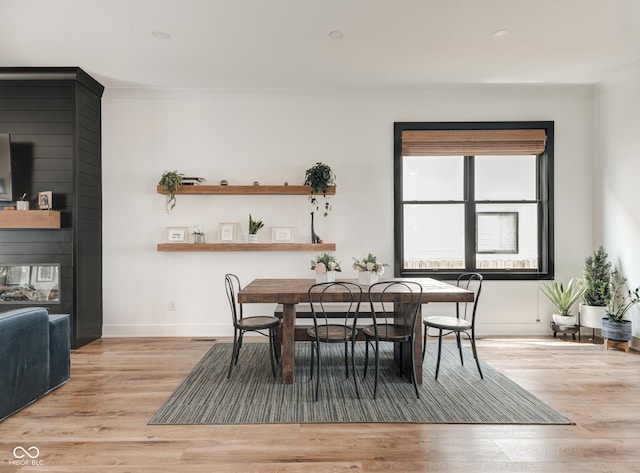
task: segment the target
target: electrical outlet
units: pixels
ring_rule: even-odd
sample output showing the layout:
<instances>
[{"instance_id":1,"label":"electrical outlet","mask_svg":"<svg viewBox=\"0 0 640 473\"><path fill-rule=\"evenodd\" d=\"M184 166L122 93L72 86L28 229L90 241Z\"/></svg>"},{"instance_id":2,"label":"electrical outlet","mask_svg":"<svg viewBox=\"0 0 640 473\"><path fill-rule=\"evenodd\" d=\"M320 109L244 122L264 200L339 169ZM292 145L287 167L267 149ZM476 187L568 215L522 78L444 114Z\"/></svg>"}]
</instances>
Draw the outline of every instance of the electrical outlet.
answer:
<instances>
[{"instance_id":1,"label":"electrical outlet","mask_svg":"<svg viewBox=\"0 0 640 473\"><path fill-rule=\"evenodd\" d=\"M169 301L168 302L168 310L171 311L176 311L176 302L171 300Z\"/></svg>"}]
</instances>

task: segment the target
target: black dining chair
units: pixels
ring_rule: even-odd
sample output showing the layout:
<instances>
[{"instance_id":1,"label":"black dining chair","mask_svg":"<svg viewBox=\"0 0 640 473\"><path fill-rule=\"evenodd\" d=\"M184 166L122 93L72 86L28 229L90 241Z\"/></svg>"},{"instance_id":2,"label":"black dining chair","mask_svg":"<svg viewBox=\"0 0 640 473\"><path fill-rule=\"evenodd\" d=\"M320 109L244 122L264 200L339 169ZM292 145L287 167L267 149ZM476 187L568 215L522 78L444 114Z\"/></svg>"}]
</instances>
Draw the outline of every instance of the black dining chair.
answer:
<instances>
[{"instance_id":1,"label":"black dining chair","mask_svg":"<svg viewBox=\"0 0 640 473\"><path fill-rule=\"evenodd\" d=\"M427 338L430 336L438 336L438 351L435 375L436 381L438 377L441 358L442 342L442 335L455 334L461 362L463 366L464 362L461 343L461 334L465 334L470 341L473 354L481 379L484 379L476 349L475 334L476 310L482 287L483 276L478 273L463 273L457 278L456 285L461 288L474 292L474 302L456 302L456 317L438 315L425 317L423 321L424 325L424 335L422 357L424 362L426 351ZM429 335L429 329L434 329L438 331L438 335Z\"/></svg>"},{"instance_id":2,"label":"black dining chair","mask_svg":"<svg viewBox=\"0 0 640 473\"><path fill-rule=\"evenodd\" d=\"M355 369L354 350L357 333L357 323L362 297L362 288L357 284L349 282L329 282L315 284L309 288L308 295L313 321L313 326L307 329L307 336L311 343L310 378L313 380L314 360L317 360L317 367L315 401L319 400L319 394L321 370L321 344L344 344L344 358L346 379L349 379L349 365L348 361L349 343L351 344L351 363L356 396L360 399ZM341 302L333 302L336 291L347 292L347 298L341 297ZM340 313L340 318L336 317L336 313Z\"/></svg>"},{"instance_id":3,"label":"black dining chair","mask_svg":"<svg viewBox=\"0 0 640 473\"><path fill-rule=\"evenodd\" d=\"M399 346L400 376L403 376L404 349L408 350L411 367L411 377L418 400L419 392L417 384L417 374L418 364L415 359L413 346L414 342L416 321L421 308L422 295L423 289L419 283L410 281L392 280L375 283L370 286L368 293L371 310L372 324L363 329L363 334L366 342L365 355L365 368L364 373L365 379L368 370L369 346L373 346L375 358L375 376L373 394L373 398L376 399L380 366L380 342L391 342ZM403 292L400 305L393 302L394 298L386 296L397 291ZM402 306L403 313L396 312Z\"/></svg>"},{"instance_id":4,"label":"black dining chair","mask_svg":"<svg viewBox=\"0 0 640 473\"><path fill-rule=\"evenodd\" d=\"M269 348L272 372L274 377L276 376L275 364L278 360L276 346L276 338L277 330L280 326L281 322L279 318L272 316L254 316L244 317L242 304L237 301L237 293L241 288L239 278L233 274L225 274L225 281L226 292L230 307L233 320L234 338L232 353L227 378L230 378L233 367L237 364L241 347L243 342L243 337L246 332L254 332L269 337Z\"/></svg>"}]
</instances>

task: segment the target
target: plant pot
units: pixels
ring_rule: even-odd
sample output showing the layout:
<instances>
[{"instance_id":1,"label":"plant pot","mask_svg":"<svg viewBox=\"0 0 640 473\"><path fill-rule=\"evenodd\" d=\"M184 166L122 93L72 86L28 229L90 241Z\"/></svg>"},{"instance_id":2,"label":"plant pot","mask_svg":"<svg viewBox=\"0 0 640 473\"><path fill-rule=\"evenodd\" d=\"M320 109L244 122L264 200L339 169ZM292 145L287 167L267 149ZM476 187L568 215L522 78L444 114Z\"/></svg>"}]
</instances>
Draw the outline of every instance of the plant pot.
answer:
<instances>
[{"instance_id":1,"label":"plant pot","mask_svg":"<svg viewBox=\"0 0 640 473\"><path fill-rule=\"evenodd\" d=\"M580 325L583 327L593 328L597 329L601 329L602 323L602 319L605 314L606 307L602 306L593 306L582 304L580 304Z\"/></svg>"},{"instance_id":2,"label":"plant pot","mask_svg":"<svg viewBox=\"0 0 640 473\"><path fill-rule=\"evenodd\" d=\"M205 242L205 235L203 234L194 234L194 243L197 244L204 244Z\"/></svg>"},{"instance_id":3,"label":"plant pot","mask_svg":"<svg viewBox=\"0 0 640 473\"><path fill-rule=\"evenodd\" d=\"M632 336L632 321L624 319L618 322L609 320L608 318L604 317L601 321L602 323L601 334L603 338L614 341L627 342L631 340Z\"/></svg>"},{"instance_id":4,"label":"plant pot","mask_svg":"<svg viewBox=\"0 0 640 473\"><path fill-rule=\"evenodd\" d=\"M326 271L328 272L320 273L316 273L316 283L335 282L335 271Z\"/></svg>"},{"instance_id":5,"label":"plant pot","mask_svg":"<svg viewBox=\"0 0 640 473\"><path fill-rule=\"evenodd\" d=\"M359 272L359 283L363 285L371 285L377 283L379 279L379 275L375 272L369 271L363 271Z\"/></svg>"},{"instance_id":6,"label":"plant pot","mask_svg":"<svg viewBox=\"0 0 640 473\"><path fill-rule=\"evenodd\" d=\"M554 323L559 326L572 326L576 325L577 317L572 315L567 316L563 316L559 314L554 314L552 315Z\"/></svg>"},{"instance_id":7,"label":"plant pot","mask_svg":"<svg viewBox=\"0 0 640 473\"><path fill-rule=\"evenodd\" d=\"M258 235L256 234L249 234L248 237L248 242L251 243L257 243L258 241Z\"/></svg>"},{"instance_id":8,"label":"plant pot","mask_svg":"<svg viewBox=\"0 0 640 473\"><path fill-rule=\"evenodd\" d=\"M17 210L22 211L28 211L29 209L29 201L18 201L16 202Z\"/></svg>"}]
</instances>

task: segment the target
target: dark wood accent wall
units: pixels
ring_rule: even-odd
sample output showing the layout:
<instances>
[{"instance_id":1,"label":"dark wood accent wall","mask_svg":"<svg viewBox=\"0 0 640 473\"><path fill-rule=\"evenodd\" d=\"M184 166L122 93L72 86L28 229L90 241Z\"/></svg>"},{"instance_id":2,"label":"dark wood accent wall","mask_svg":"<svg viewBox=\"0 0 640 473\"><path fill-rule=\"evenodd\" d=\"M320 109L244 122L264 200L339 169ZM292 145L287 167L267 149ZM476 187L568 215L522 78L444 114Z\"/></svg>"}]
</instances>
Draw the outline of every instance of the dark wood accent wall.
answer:
<instances>
[{"instance_id":1,"label":"dark wood accent wall","mask_svg":"<svg viewBox=\"0 0 640 473\"><path fill-rule=\"evenodd\" d=\"M60 304L37 304L49 307L51 313L70 313L72 322L72 346L76 348L102 336L102 321L101 140L101 98L104 87L79 68L0 68L0 133L10 133L14 176L14 198L25 192L34 196L40 191L53 191L53 209L62 211L62 230L0 230L0 263L61 264ZM0 311L25 305L1 303ZM37 209L37 202L31 202L31 209Z\"/></svg>"}]
</instances>

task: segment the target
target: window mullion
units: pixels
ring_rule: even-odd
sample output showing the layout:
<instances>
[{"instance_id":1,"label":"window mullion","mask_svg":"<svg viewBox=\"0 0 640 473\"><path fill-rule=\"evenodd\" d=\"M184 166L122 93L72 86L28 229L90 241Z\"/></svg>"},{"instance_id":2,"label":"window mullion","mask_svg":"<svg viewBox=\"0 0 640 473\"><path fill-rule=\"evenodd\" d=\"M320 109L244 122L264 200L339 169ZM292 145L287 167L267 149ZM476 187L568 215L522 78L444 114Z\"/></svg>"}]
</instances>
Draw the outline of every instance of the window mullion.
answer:
<instances>
[{"instance_id":1,"label":"window mullion","mask_svg":"<svg viewBox=\"0 0 640 473\"><path fill-rule=\"evenodd\" d=\"M464 189L465 211L465 268L470 271L476 269L475 252L476 221L475 216L476 212L474 176L474 156L464 156Z\"/></svg>"}]
</instances>

